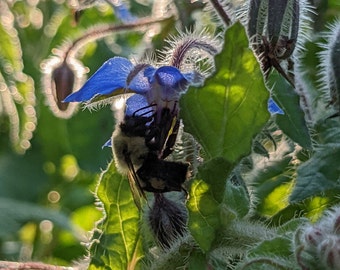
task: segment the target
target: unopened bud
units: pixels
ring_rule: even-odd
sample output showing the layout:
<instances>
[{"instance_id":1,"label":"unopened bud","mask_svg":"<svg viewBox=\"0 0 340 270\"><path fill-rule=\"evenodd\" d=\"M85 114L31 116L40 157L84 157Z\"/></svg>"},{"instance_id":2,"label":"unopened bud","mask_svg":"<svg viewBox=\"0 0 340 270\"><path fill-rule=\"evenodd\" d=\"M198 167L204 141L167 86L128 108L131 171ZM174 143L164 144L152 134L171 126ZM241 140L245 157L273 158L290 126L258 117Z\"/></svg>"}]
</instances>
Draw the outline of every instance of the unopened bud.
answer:
<instances>
[{"instance_id":1,"label":"unopened bud","mask_svg":"<svg viewBox=\"0 0 340 270\"><path fill-rule=\"evenodd\" d=\"M287 59L292 53L295 47L298 35L299 23L299 4L297 0L269 0L268 9L268 40L271 45L275 48L274 52L277 57L281 59Z\"/></svg>"},{"instance_id":2,"label":"unopened bud","mask_svg":"<svg viewBox=\"0 0 340 270\"><path fill-rule=\"evenodd\" d=\"M312 226L310 226L306 228L304 232L304 237L306 244L315 248L320 244L324 237L324 233L323 232L320 228Z\"/></svg>"},{"instance_id":3,"label":"unopened bud","mask_svg":"<svg viewBox=\"0 0 340 270\"><path fill-rule=\"evenodd\" d=\"M288 59L293 53L297 41L300 22L300 3L296 0L251 0L249 6L247 31L252 43L252 46L261 63L262 69L266 75L273 65L276 69L280 69L278 64L280 60ZM283 72L279 70L280 73Z\"/></svg>"},{"instance_id":4,"label":"unopened bud","mask_svg":"<svg viewBox=\"0 0 340 270\"><path fill-rule=\"evenodd\" d=\"M63 118L68 118L72 116L75 111L77 104L73 103L64 103L63 100L70 94L78 89L83 83L86 71L82 64L75 59L64 59L61 57L53 57L42 62L41 67L43 74L42 86L44 95L45 95L47 103L55 116Z\"/></svg>"},{"instance_id":5,"label":"unopened bud","mask_svg":"<svg viewBox=\"0 0 340 270\"><path fill-rule=\"evenodd\" d=\"M323 267L327 267L327 269L338 270L340 266L340 238L336 236L329 235L328 237L321 242L318 248L318 256L323 266Z\"/></svg>"},{"instance_id":6,"label":"unopened bud","mask_svg":"<svg viewBox=\"0 0 340 270\"><path fill-rule=\"evenodd\" d=\"M52 74L52 78L54 82L54 97L56 101L57 105L60 110L65 111L68 107L69 103L63 103L62 101L70 94L71 94L74 86L75 76L73 71L68 65L65 61L59 66L59 67L54 70Z\"/></svg>"}]
</instances>

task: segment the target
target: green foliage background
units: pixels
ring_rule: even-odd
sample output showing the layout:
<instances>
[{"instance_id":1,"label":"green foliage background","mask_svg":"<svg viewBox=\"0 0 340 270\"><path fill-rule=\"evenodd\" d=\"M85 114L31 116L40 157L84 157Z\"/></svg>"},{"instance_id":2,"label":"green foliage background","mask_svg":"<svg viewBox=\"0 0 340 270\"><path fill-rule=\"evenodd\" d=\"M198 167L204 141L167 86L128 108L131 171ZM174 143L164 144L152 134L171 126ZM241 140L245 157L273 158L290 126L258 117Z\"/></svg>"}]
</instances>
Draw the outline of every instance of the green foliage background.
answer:
<instances>
[{"instance_id":1,"label":"green foliage background","mask_svg":"<svg viewBox=\"0 0 340 270\"><path fill-rule=\"evenodd\" d=\"M8 100L0 94L0 260L30 261L36 260L68 266L72 261L88 254L82 242L87 242L86 236L103 214L96 209L94 193L102 170L109 168L102 176L96 195L104 202L104 207L109 218L101 221L98 227L113 233L102 236L97 231L93 237L103 237L104 242L89 249L97 256L92 260L93 265L109 265L108 258L120 257L122 268L141 257L142 251L136 230L140 217L133 204L127 182L113 169L111 149L102 149L102 145L110 138L114 125L112 113L109 107L91 113L87 110L81 110L68 120L55 117L47 105L42 90L41 62L51 56L51 51L68 39L75 39L86 29L98 23L120 23L112 9L106 5L85 9L77 25L71 10L64 1L2 1L0 5L0 92L9 87L19 92ZM250 209L238 206L241 199L246 204L245 196L238 196L240 190L233 187L220 190L231 171L251 172L251 185L257 197L253 216L274 226L287 222L298 212L316 221L323 210L339 202L339 185L334 179L340 178L339 165L335 161L340 159L338 123L334 120L317 123L311 140L296 97L286 82L273 72L267 83L275 84L274 97L290 118L281 115L272 120L288 137L284 140L285 148L280 153L280 157L264 169L256 166L254 159L242 159L251 153L252 138L259 133L270 117L266 109L267 92L258 66L249 64L257 62L250 50L241 25L235 25L225 36L225 48L216 59L216 75L207 80L205 89L190 88L181 101L182 117L187 130L200 142L209 161L200 169L197 177L191 182L190 199L187 205L190 212L189 228L195 240L205 253L217 246L215 236L225 226L229 226L232 220L243 217ZM113 34L109 38L89 43L80 51L80 60L90 69L89 76L106 60L116 55L128 57L144 49L142 34L137 32ZM180 11L176 23L171 21L162 26L162 32L152 38L152 51L163 47L165 37L176 32L175 26L182 29L197 23L213 28L213 22L206 16L196 16L203 12L199 3L194 6L177 0L176 4ZM316 34L306 45L307 49L306 56L303 60L307 78L314 95L318 95L316 80L318 60L316 52L321 50L316 44L322 40ZM326 31L326 25L340 14L340 6L335 1L317 1L317 15L313 24L315 32ZM263 243L252 250L250 256L259 256L274 244L288 250L287 232L296 229L296 224L288 224L279 237ZM150 15L150 6L131 1L131 11L138 16ZM115 221L117 216L123 220L130 220L125 229L108 227L111 221ZM191 265L204 261L205 255L199 250L192 251ZM297 144L304 148L297 152L298 169L291 154ZM123 252L116 246L124 237L134 244L123 244ZM266 148L273 149L270 141L256 137ZM311 152L312 140L323 146ZM228 206L226 217L220 217L221 209ZM128 216L116 214L117 208ZM105 251L109 253L108 257L99 257ZM245 123L248 127L239 126L239 122ZM110 201L118 196L119 200ZM224 85L233 85L228 89ZM248 64L255 69L250 70Z\"/></svg>"}]
</instances>

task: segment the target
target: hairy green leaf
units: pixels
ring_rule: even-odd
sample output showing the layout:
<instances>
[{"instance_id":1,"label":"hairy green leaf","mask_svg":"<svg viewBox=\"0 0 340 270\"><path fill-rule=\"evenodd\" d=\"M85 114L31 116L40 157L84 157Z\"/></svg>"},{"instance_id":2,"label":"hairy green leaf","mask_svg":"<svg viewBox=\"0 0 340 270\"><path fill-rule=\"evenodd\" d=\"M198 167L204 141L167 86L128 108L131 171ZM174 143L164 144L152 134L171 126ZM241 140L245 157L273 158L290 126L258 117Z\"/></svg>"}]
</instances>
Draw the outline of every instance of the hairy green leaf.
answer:
<instances>
[{"instance_id":1,"label":"hairy green leaf","mask_svg":"<svg viewBox=\"0 0 340 270\"><path fill-rule=\"evenodd\" d=\"M273 71L269 76L268 81L268 85L271 90L273 98L284 112L284 115L276 115L276 122L280 129L289 137L295 142L304 148L311 149L312 145L308 127L307 126L304 116L304 113L300 106L299 101L299 97L292 86L277 72Z\"/></svg>"},{"instance_id":2,"label":"hairy green leaf","mask_svg":"<svg viewBox=\"0 0 340 270\"><path fill-rule=\"evenodd\" d=\"M285 223L278 228L278 233L281 234L285 235L288 234L295 234L295 231L302 225L307 222L308 222L308 219L306 218L294 218Z\"/></svg>"},{"instance_id":3,"label":"hairy green leaf","mask_svg":"<svg viewBox=\"0 0 340 270\"><path fill-rule=\"evenodd\" d=\"M296 185L290 198L290 202L298 202L310 197L320 195L328 191L340 190L339 180L340 178L340 169L339 165L340 155L340 133L338 125L339 118L334 119L329 119L320 123L316 128L318 135L317 139L319 140L320 144L316 146L316 151L312 157L298 168L297 173Z\"/></svg>"},{"instance_id":4,"label":"hairy green leaf","mask_svg":"<svg viewBox=\"0 0 340 270\"><path fill-rule=\"evenodd\" d=\"M251 257L255 256L266 255L270 254L272 256L287 256L287 257L291 255L291 240L285 237L277 237L270 240L266 240L262 242L248 253Z\"/></svg>"},{"instance_id":5,"label":"hairy green leaf","mask_svg":"<svg viewBox=\"0 0 340 270\"><path fill-rule=\"evenodd\" d=\"M206 153L208 158L222 157L231 162L237 162L242 157L250 153L251 149L252 139L262 128L269 118L269 114L267 110L267 102L269 95L264 84L262 74L256 59L252 52L248 47L248 41L243 26L237 23L226 31L225 38L225 45L222 52L216 58L216 68L217 72L210 78L206 80L205 85L201 88L197 88L191 87L187 93L183 95L180 101L181 113L186 130L194 136L202 146Z\"/></svg>"},{"instance_id":6,"label":"hairy green leaf","mask_svg":"<svg viewBox=\"0 0 340 270\"><path fill-rule=\"evenodd\" d=\"M313 196L320 195L327 191L336 190L340 191L339 178L340 180L340 169L339 165L340 155L340 146L336 147L325 147L316 152L311 159L300 166L297 171L298 177L297 175L296 184L294 190L290 198L290 200L292 203L301 201L309 197Z\"/></svg>"},{"instance_id":7,"label":"hairy green leaf","mask_svg":"<svg viewBox=\"0 0 340 270\"><path fill-rule=\"evenodd\" d=\"M190 198L187 205L189 212L189 228L191 233L202 249L205 252L209 251L212 243L215 238L216 230L220 227L219 210L219 202L214 199L211 192L209 185L202 180L194 180L190 188Z\"/></svg>"},{"instance_id":8,"label":"hairy green leaf","mask_svg":"<svg viewBox=\"0 0 340 270\"><path fill-rule=\"evenodd\" d=\"M283 237L279 236L272 239L263 241L258 245L247 253L247 258L240 265L239 269L259 270L266 269L296 269L293 266L295 262L292 258L293 254L291 248L291 240L287 237Z\"/></svg>"},{"instance_id":9,"label":"hairy green leaf","mask_svg":"<svg viewBox=\"0 0 340 270\"><path fill-rule=\"evenodd\" d=\"M230 209L236 213L239 218L243 217L248 213L250 209L250 205L249 194L248 194L245 186L241 185L236 185L231 182L232 181L227 181L226 186L226 190L224 200L224 204Z\"/></svg>"},{"instance_id":10,"label":"hairy green leaf","mask_svg":"<svg viewBox=\"0 0 340 270\"><path fill-rule=\"evenodd\" d=\"M138 263L143 256L141 244L141 238L139 229L140 213L136 206L132 197L128 181L124 176L116 172L114 162L111 162L107 170L102 175L97 191L97 196L103 205L105 212L105 216L96 229L90 249L91 257L90 269L138 269Z\"/></svg>"},{"instance_id":11,"label":"hairy green leaf","mask_svg":"<svg viewBox=\"0 0 340 270\"><path fill-rule=\"evenodd\" d=\"M221 227L220 212L220 204L222 203L225 189L227 176L230 172L232 168L231 164L220 158L210 161L199 168L199 172L196 180L193 181L190 188L190 197L187 205L189 212L189 228L193 236L200 246L205 252L209 250L213 241L214 241L216 232Z\"/></svg>"}]
</instances>

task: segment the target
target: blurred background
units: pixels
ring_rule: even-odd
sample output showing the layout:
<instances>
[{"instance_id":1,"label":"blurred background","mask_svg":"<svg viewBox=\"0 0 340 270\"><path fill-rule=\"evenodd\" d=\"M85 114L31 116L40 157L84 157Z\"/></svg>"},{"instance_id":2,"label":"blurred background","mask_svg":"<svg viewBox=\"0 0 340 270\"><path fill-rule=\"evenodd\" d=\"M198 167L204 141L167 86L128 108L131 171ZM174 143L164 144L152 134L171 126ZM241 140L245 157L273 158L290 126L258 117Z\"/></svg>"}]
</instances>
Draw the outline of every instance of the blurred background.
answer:
<instances>
[{"instance_id":1,"label":"blurred background","mask_svg":"<svg viewBox=\"0 0 340 270\"><path fill-rule=\"evenodd\" d=\"M96 221L102 218L102 213L95 206L95 198L94 194L99 176L112 158L111 149L102 147L110 138L115 124L110 106L97 110L91 111L64 105L59 102L71 92L59 94L65 85L76 91L83 82L108 59L116 55L138 59L148 51L162 46L167 35L176 31L173 18L169 19L161 33L159 27L147 35L139 31L106 33L105 37L96 41L97 35L87 35L91 37L82 41L83 33L98 29L104 30L104 24L116 25L130 22L136 19L132 14L141 17L152 17L156 9L151 1L132 1L124 4L119 1L74 1L52 0L29 0L25 1L3 0L0 4L0 260L23 261L42 261L53 264L66 265L86 254L86 248L83 243L87 241ZM66 53L72 54L67 65L62 65ZM187 2L187 12L191 12L192 6ZM167 1L159 1L159 5L167 5ZM188 26L190 16L184 16ZM77 51L72 49L76 43Z\"/></svg>"},{"instance_id":2,"label":"blurred background","mask_svg":"<svg viewBox=\"0 0 340 270\"><path fill-rule=\"evenodd\" d=\"M79 83L85 79L85 71L89 77L106 60L116 55L139 58L147 52L161 48L164 44L164 38L178 29L188 28L194 24L213 26L212 20L207 14L198 16L204 4L201 0L192 4L188 1L157 1L158 8L163 5L169 8L168 15L173 16L161 26L162 31L155 29L146 36L145 32L129 32L115 33L97 41L87 40L77 54L77 59L81 59L82 64L77 63L62 68L66 78L52 72L62 64L62 54L73 44L69 41L78 39L84 31L98 24L119 24L133 19L130 14L138 17L155 16L157 12L154 1L130 1L128 7L132 14L126 13L127 9L117 9L117 5L109 4L104 2L91 6L96 1L80 1L92 7L76 12L78 1L48 0L1 0L0 5L0 260L27 261L33 260L62 265L67 265L86 254L86 249L84 245L94 224L102 217L102 213L96 209L94 191L101 171L105 169L112 157L111 149L101 147L110 137L115 124L110 106L94 111L66 108L56 101L56 86L64 80L74 80ZM319 31L325 29L325 25L339 13L340 7L336 0L315 2L319 15L313 26ZM311 68L315 66L317 47L312 40L309 44L312 53L306 60ZM78 64L83 69L83 73L77 75ZM65 112L61 118L59 112Z\"/></svg>"}]
</instances>

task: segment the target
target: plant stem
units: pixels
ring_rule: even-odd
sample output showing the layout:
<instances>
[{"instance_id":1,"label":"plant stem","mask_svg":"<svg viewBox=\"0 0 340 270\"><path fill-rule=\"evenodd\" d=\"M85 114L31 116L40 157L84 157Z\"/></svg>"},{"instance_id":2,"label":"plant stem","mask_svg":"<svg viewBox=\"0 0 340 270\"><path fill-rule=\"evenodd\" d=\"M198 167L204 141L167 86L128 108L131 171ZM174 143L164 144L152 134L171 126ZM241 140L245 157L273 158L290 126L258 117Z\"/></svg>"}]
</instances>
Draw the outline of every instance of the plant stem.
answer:
<instances>
[{"instance_id":1,"label":"plant stem","mask_svg":"<svg viewBox=\"0 0 340 270\"><path fill-rule=\"evenodd\" d=\"M39 270L76 270L79 268L70 267L58 266L46 264L39 262L20 262L4 261L0 261L0 269L5 269L9 270L13 269L18 270L32 269Z\"/></svg>"},{"instance_id":2,"label":"plant stem","mask_svg":"<svg viewBox=\"0 0 340 270\"><path fill-rule=\"evenodd\" d=\"M219 1L220 0L210 0L211 3L214 8L224 22L227 26L231 23L231 21L229 17L223 7Z\"/></svg>"}]
</instances>

